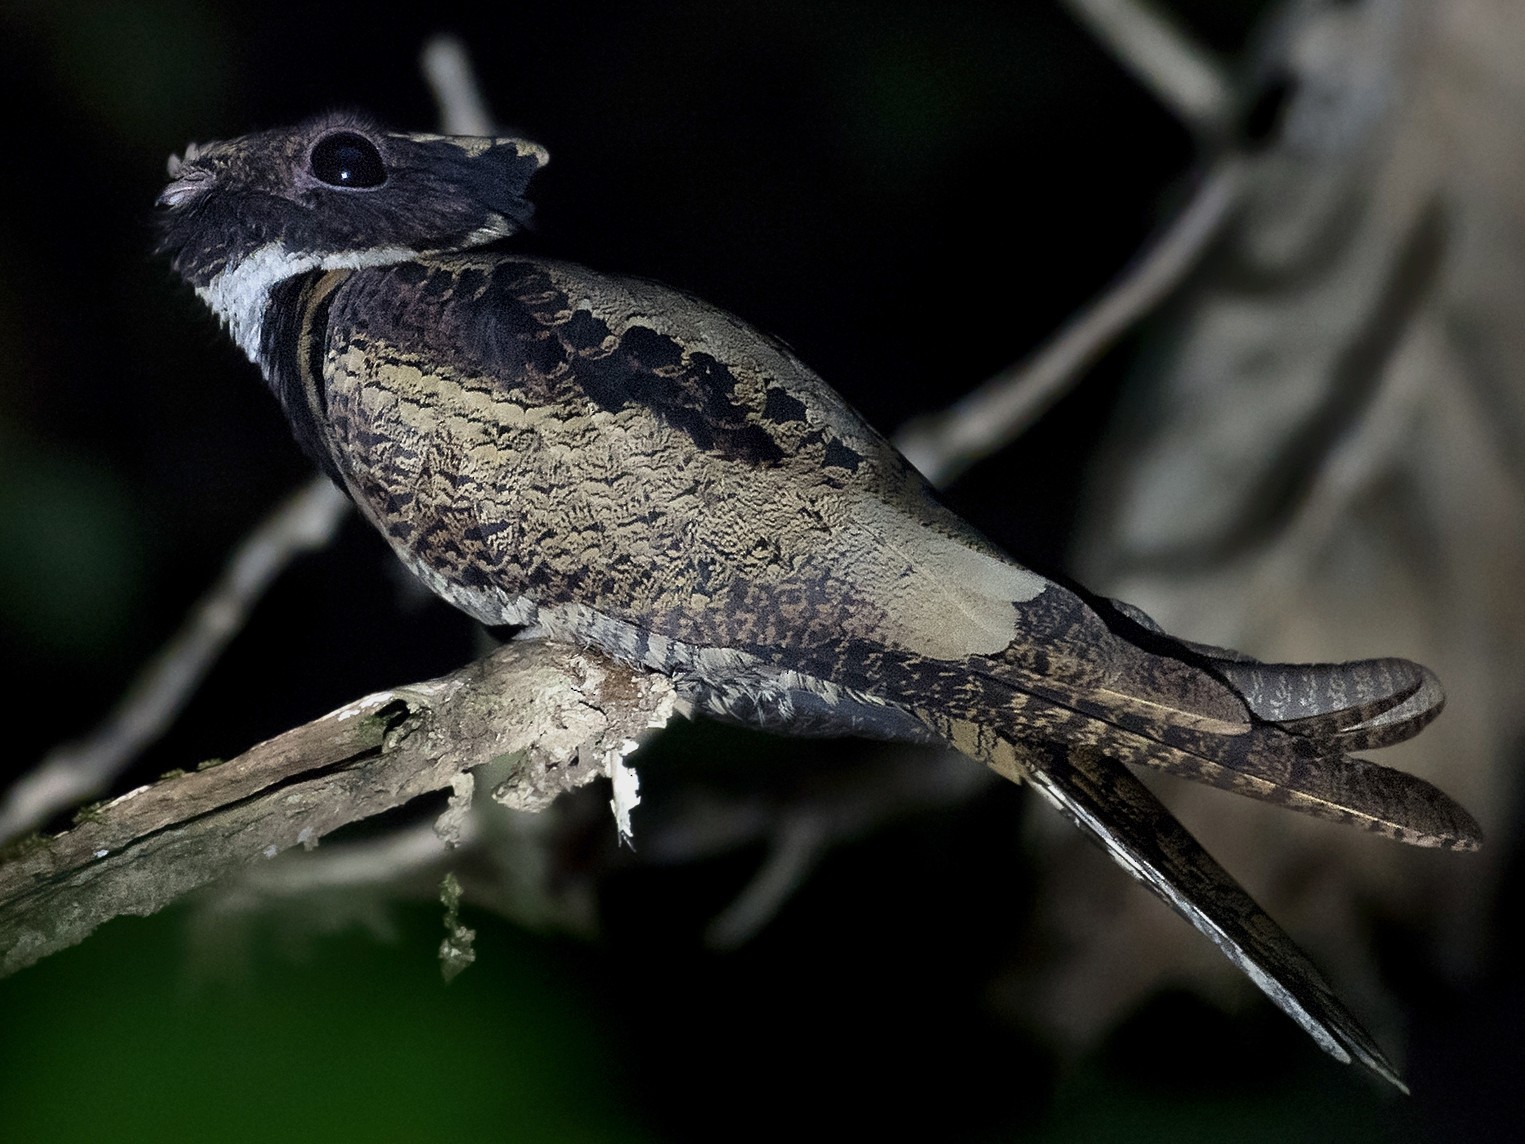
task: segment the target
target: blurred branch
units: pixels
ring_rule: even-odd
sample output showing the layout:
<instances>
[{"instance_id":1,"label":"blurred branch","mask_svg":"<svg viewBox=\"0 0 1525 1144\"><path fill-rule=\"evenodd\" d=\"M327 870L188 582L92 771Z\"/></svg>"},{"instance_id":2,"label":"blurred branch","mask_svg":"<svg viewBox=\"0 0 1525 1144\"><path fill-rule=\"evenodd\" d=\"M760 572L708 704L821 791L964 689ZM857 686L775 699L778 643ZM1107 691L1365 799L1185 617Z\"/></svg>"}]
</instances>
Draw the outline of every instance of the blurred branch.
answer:
<instances>
[{"instance_id":1,"label":"blurred branch","mask_svg":"<svg viewBox=\"0 0 1525 1144\"><path fill-rule=\"evenodd\" d=\"M396 884L397 879L422 872L432 872L451 851L435 823L424 821L396 828L380 836L341 842L304 856L302 861L247 866L232 884L237 890L219 896L217 904L220 908L260 909L275 901L296 898L319 891L340 891L347 895ZM475 839L474 819L467 817L458 834L456 846L470 845Z\"/></svg>"},{"instance_id":2,"label":"blurred branch","mask_svg":"<svg viewBox=\"0 0 1525 1144\"><path fill-rule=\"evenodd\" d=\"M1334 545L1337 535L1359 516L1358 503L1401 472L1406 451L1413 448L1432 375L1424 369L1389 369L1381 372L1369 403L1322 458L1300 502L1249 581L1246 591L1268 615L1293 614L1301 605L1306 583L1317 578L1317 566Z\"/></svg>"},{"instance_id":3,"label":"blurred branch","mask_svg":"<svg viewBox=\"0 0 1525 1144\"><path fill-rule=\"evenodd\" d=\"M495 122L482 95L466 49L457 37L441 34L427 40L420 58L420 67L438 106L441 129L445 134L487 136L493 135L496 130Z\"/></svg>"},{"instance_id":4,"label":"blurred branch","mask_svg":"<svg viewBox=\"0 0 1525 1144\"><path fill-rule=\"evenodd\" d=\"M255 604L283 569L300 554L327 545L343 519L349 502L326 478L316 478L276 508L238 547L220 579L193 609L181 629L146 666L104 723L86 738L54 748L37 767L5 791L0 806L0 842L38 828L52 816L104 791L135 758L170 726L233 637L242 630Z\"/></svg>"},{"instance_id":5,"label":"blurred branch","mask_svg":"<svg viewBox=\"0 0 1525 1144\"><path fill-rule=\"evenodd\" d=\"M768 804L757 793L745 800L722 796L692 797L656 810L646 826L643 858L658 863L694 862L759 841L767 845L766 857L733 901L706 926L705 943L712 949L734 949L747 943L775 917L834 847L874 832L895 821L960 805L998 781L993 772L948 749L899 747L877 751L870 765L848 767L816 779L786 800Z\"/></svg>"},{"instance_id":6,"label":"blurred branch","mask_svg":"<svg viewBox=\"0 0 1525 1144\"><path fill-rule=\"evenodd\" d=\"M470 768L507 759L511 770L492 797L520 809L543 807L558 794L604 774L648 728L664 725L674 712L672 682L576 649L536 642L518 642L440 679L376 693L252 748L234 759L141 788L83 815L77 827L57 836L16 845L0 869L0 974L12 972L86 938L99 924L123 914L150 915L199 885L298 845L310 848L335 829L407 803L420 795L454 786Z\"/></svg>"},{"instance_id":7,"label":"blurred branch","mask_svg":"<svg viewBox=\"0 0 1525 1144\"><path fill-rule=\"evenodd\" d=\"M1207 173L1189 204L1142 256L1099 298L1089 304L1033 356L1006 369L945 410L912 419L895 436L895 445L933 485L947 484L972 465L1013 441L1067 392L1085 371L1115 340L1156 307L1192 270L1238 204L1245 184L1243 160L1229 154Z\"/></svg>"},{"instance_id":8,"label":"blurred branch","mask_svg":"<svg viewBox=\"0 0 1525 1144\"><path fill-rule=\"evenodd\" d=\"M705 943L713 949L734 949L751 940L779 911L812 874L831 842L831 833L821 815L807 808L781 816L771 832L769 853L753 877L732 902L706 926Z\"/></svg>"},{"instance_id":9,"label":"blurred branch","mask_svg":"<svg viewBox=\"0 0 1525 1144\"><path fill-rule=\"evenodd\" d=\"M1233 102L1232 85L1223 68L1206 47L1198 43L1148 0L1063 0L1071 15L1091 32L1135 78L1187 126L1202 134L1214 134L1229 120Z\"/></svg>"}]
</instances>

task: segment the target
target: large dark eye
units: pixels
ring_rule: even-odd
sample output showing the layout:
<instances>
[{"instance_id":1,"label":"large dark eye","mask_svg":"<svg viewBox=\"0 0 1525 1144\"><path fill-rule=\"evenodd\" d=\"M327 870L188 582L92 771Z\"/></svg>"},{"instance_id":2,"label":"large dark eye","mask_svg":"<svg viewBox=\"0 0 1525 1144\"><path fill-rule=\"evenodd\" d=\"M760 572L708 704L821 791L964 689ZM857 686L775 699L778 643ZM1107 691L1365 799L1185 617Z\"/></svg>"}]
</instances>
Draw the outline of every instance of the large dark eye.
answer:
<instances>
[{"instance_id":1,"label":"large dark eye","mask_svg":"<svg viewBox=\"0 0 1525 1144\"><path fill-rule=\"evenodd\" d=\"M336 132L321 139L311 150L310 164L313 175L323 182L336 187L355 188L371 188L381 185L386 179L386 171L376 146L363 136L352 132Z\"/></svg>"}]
</instances>

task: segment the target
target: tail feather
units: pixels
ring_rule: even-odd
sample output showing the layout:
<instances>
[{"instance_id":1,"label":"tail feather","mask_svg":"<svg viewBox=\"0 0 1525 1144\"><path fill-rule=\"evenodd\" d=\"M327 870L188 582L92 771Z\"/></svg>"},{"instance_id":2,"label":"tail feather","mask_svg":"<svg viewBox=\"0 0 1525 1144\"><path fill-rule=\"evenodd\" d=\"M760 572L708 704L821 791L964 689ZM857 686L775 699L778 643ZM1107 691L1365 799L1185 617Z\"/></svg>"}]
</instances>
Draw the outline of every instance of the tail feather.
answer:
<instances>
[{"instance_id":1,"label":"tail feather","mask_svg":"<svg viewBox=\"0 0 1525 1144\"><path fill-rule=\"evenodd\" d=\"M953 747L1015 781L1027 781L1127 869L1206 935L1276 1003L1340 1060L1357 1059L1400 1086L1396 1073L1304 956L1123 764L1159 769L1413 844L1466 850L1478 847L1482 834L1474 818L1439 789L1419 778L1346 753L1407 740L1439 713L1445 699L1437 679L1421 666L1399 659L1312 666L1262 664L1232 652L1175 642L1123 610L1137 640L1116 630L1071 672L1026 653L940 662L878 647L842 658L841 683L870 694L887 679L908 702L894 704Z\"/></svg>"},{"instance_id":2,"label":"tail feather","mask_svg":"<svg viewBox=\"0 0 1525 1144\"><path fill-rule=\"evenodd\" d=\"M1240 660L1209 660L1209 669L1238 693L1255 716L1290 733L1313 739L1331 739L1343 750L1373 749L1410 739L1439 714L1446 699L1437 677L1423 666L1404 659L1386 658L1339 664L1313 665L1266 664Z\"/></svg>"},{"instance_id":3,"label":"tail feather","mask_svg":"<svg viewBox=\"0 0 1525 1144\"><path fill-rule=\"evenodd\" d=\"M1407 1089L1393 1066L1299 948L1132 774L1108 758L1048 744L1031 752L1026 774L1037 791L1135 877L1208 938L1278 1006L1308 1032L1325 1051L1344 1062L1358 1060L1406 1093Z\"/></svg>"},{"instance_id":4,"label":"tail feather","mask_svg":"<svg viewBox=\"0 0 1525 1144\"><path fill-rule=\"evenodd\" d=\"M1014 780L1027 782L1207 937L1336 1058L1359 1060L1401 1088L1396 1072L1307 959L1123 764L1151 767L1415 844L1469 850L1481 844L1481 830L1465 809L1427 781L1348 753L1396 744L1413 736L1438 715L1446 699L1433 673L1405 659L1382 659L1319 665L1264 664L1232 651L1175 641L1138 610L1121 604L1105 655L1076 659L1080 669L1067 675L1016 655L970 660L918 678L915 668L904 672L919 700L910 712L952 745Z\"/></svg>"},{"instance_id":5,"label":"tail feather","mask_svg":"<svg viewBox=\"0 0 1525 1144\"><path fill-rule=\"evenodd\" d=\"M1111 755L1125 762L1137 763L1319 817L1368 830L1407 844L1459 850L1476 850L1482 842L1481 828L1467 811L1432 783L1399 770L1352 755L1317 755L1291 735L1251 731L1260 742L1257 748L1225 760L1212 758L1200 750L1189 750L1115 730L1109 738Z\"/></svg>"},{"instance_id":6,"label":"tail feather","mask_svg":"<svg viewBox=\"0 0 1525 1144\"><path fill-rule=\"evenodd\" d=\"M1430 669L1406 659L1391 657L1327 664L1266 664L1237 651L1183 640L1169 635L1141 609L1119 600L1105 600L1106 606L1158 640L1169 656L1198 665L1231 688L1258 720L1279 725L1284 731L1312 739L1340 740L1335 746L1344 751L1376 749L1412 738L1442 711L1446 699L1441 684Z\"/></svg>"},{"instance_id":7,"label":"tail feather","mask_svg":"<svg viewBox=\"0 0 1525 1144\"><path fill-rule=\"evenodd\" d=\"M1315 737L1322 734L1333 736L1344 750L1377 749L1402 742L1415 736L1442 712L1446 698L1437 678L1425 667L1398 660L1419 674L1417 686L1405 697L1392 696L1396 701L1385 708L1373 711L1350 709L1329 713L1324 724L1300 720L1283 723L1284 728L1295 733Z\"/></svg>"},{"instance_id":8,"label":"tail feather","mask_svg":"<svg viewBox=\"0 0 1525 1144\"><path fill-rule=\"evenodd\" d=\"M1268 724L1251 724L1233 736L1130 720L1107 705L1081 701L1075 706L1091 726L1071 739L1085 742L1123 762L1146 766L1319 817L1359 827L1409 844L1472 851L1481 844L1481 828L1467 811L1433 784L1405 772L1339 751L1339 742L1312 740Z\"/></svg>"},{"instance_id":9,"label":"tail feather","mask_svg":"<svg viewBox=\"0 0 1525 1144\"><path fill-rule=\"evenodd\" d=\"M1243 686L1255 694L1243 699L1241 722L1202 718L1197 710L1170 707L1159 664L1129 677L1130 684L1141 677L1155 680L1148 694L1067 687L1056 680L1017 675L1005 669L979 674L986 691L977 704L946 713L956 721L976 712L1007 712L995 733L1028 742L1040 740L1083 743L1124 762L1147 766L1319 817L1352 825L1411 844L1472 851L1481 844L1481 829L1469 813L1437 787L1412 775L1345 752L1404 740L1433 718L1444 701L1438 683L1429 671L1400 659L1302 667L1234 662L1225 683L1236 695ZM1268 720L1260 711L1295 714L1288 723ZM1200 669L1180 661L1168 666L1172 674Z\"/></svg>"},{"instance_id":10,"label":"tail feather","mask_svg":"<svg viewBox=\"0 0 1525 1144\"><path fill-rule=\"evenodd\" d=\"M1395 744L1410 739L1437 717L1444 707L1445 699L1438 680L1426 669L1422 669L1428 678L1427 683L1406 700L1376 717L1352 726L1340 733L1341 742L1350 744L1349 749L1374 749Z\"/></svg>"}]
</instances>

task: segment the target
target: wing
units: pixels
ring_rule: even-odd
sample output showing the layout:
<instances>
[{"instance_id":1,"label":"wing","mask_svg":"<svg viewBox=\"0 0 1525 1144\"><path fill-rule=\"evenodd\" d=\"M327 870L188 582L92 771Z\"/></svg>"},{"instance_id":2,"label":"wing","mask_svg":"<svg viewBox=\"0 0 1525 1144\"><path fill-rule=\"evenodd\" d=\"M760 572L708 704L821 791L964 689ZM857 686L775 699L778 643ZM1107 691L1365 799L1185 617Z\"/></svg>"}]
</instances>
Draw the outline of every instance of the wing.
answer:
<instances>
[{"instance_id":1,"label":"wing","mask_svg":"<svg viewBox=\"0 0 1525 1144\"><path fill-rule=\"evenodd\" d=\"M846 637L949 660L1008 647L1018 634L1011 602L1043 592L1049 582L1010 561L940 506L894 451L789 352L720 311L658 287L543 261L462 256L309 277L285 287L290 318L271 337L301 348L286 354L279 390L299 430L411 567L485 623L503 622L504 598L575 603L696 647L823 648ZM1069 657L1081 661L1092 648L1078 641Z\"/></svg>"}]
</instances>

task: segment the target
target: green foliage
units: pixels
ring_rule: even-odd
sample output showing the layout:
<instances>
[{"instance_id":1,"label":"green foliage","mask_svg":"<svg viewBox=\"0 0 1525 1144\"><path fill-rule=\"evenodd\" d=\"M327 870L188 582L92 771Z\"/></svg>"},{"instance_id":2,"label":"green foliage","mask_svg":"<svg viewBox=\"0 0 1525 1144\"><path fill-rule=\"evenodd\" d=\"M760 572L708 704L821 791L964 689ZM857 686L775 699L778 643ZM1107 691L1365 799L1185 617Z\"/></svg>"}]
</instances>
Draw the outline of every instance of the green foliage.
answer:
<instances>
[{"instance_id":1,"label":"green foliage","mask_svg":"<svg viewBox=\"0 0 1525 1144\"><path fill-rule=\"evenodd\" d=\"M180 915L112 923L85 944L0 984L0 1097L8 1140L149 1142L216 1139L223 1144L284 1139L369 1142L434 1140L615 1141L643 1139L626 1113L619 1060L573 971L579 956L495 924L484 935L481 963L447 990L441 983L433 955L439 921L433 908L402 913L400 942L385 947L363 933L305 939L304 956L284 958L270 948L273 925L267 920L221 957L187 957Z\"/></svg>"}]
</instances>

